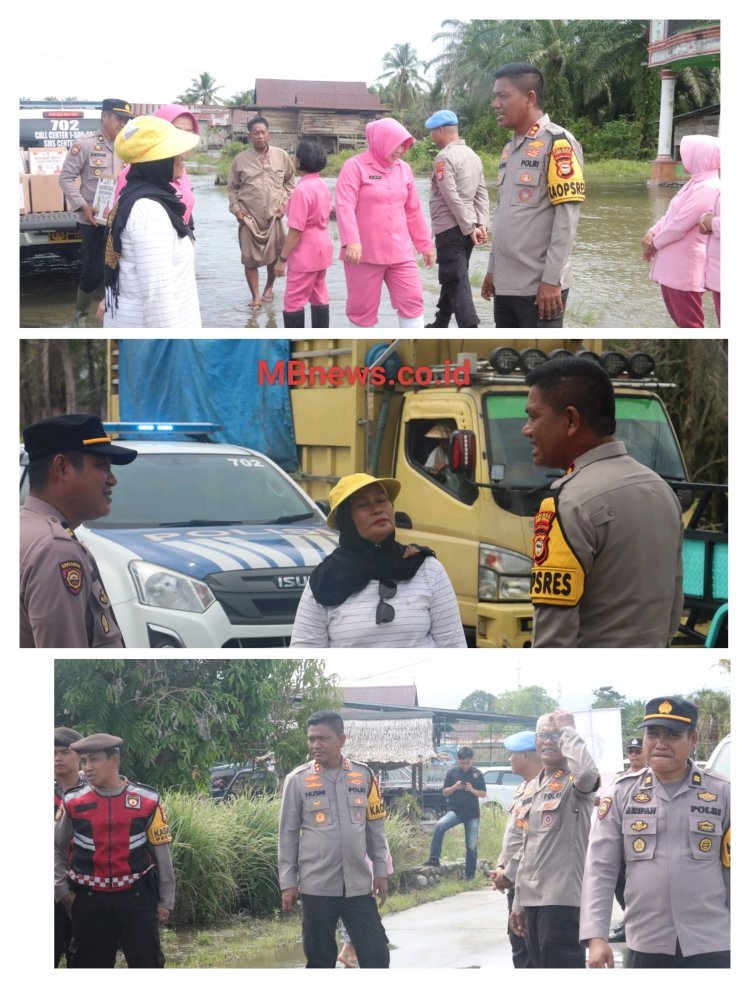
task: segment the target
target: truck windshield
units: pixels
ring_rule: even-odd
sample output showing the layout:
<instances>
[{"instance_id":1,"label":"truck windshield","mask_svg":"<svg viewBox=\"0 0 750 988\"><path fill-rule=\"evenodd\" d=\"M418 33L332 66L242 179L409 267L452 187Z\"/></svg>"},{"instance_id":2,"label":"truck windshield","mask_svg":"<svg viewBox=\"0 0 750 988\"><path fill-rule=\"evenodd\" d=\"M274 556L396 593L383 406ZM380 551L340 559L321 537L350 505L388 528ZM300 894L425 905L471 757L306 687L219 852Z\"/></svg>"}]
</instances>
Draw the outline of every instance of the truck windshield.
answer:
<instances>
[{"instance_id":1,"label":"truck windshield","mask_svg":"<svg viewBox=\"0 0 750 988\"><path fill-rule=\"evenodd\" d=\"M499 486L494 496L500 506L516 514L529 515L535 512L544 493L554 479L562 475L562 470L536 467L532 464L529 441L520 433L526 421L525 409L527 394L489 394L485 400L491 481ZM683 460L674 434L661 401L645 394L641 396L616 396L617 438L623 441L631 456L668 480L686 480Z\"/></svg>"},{"instance_id":2,"label":"truck windshield","mask_svg":"<svg viewBox=\"0 0 750 988\"><path fill-rule=\"evenodd\" d=\"M287 476L260 458L249 453L145 452L141 449L136 460L126 466L112 467L118 482L114 489L110 515L86 523L92 529L177 527L183 525L191 527L254 524L292 524L306 519L322 523L322 515L306 501L297 487Z\"/></svg>"}]
</instances>

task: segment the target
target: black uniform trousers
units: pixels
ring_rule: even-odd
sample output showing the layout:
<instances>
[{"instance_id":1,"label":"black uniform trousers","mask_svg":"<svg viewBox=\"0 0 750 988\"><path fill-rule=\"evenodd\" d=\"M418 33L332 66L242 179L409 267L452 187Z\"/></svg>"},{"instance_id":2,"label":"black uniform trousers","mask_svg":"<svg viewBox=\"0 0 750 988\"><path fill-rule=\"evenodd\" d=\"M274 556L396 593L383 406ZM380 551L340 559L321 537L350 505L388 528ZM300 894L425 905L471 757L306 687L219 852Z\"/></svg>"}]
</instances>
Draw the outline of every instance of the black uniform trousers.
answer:
<instances>
[{"instance_id":1,"label":"black uniform trousers","mask_svg":"<svg viewBox=\"0 0 750 988\"><path fill-rule=\"evenodd\" d=\"M564 315L569 289L564 289L561 293L563 305L563 311L556 319L540 319L534 296L520 296L494 295L494 315L496 328L541 328L545 329L562 328Z\"/></svg>"},{"instance_id":2,"label":"black uniform trousers","mask_svg":"<svg viewBox=\"0 0 750 988\"><path fill-rule=\"evenodd\" d=\"M387 936L383 927L375 898L371 894L351 897L339 896L320 896L301 894L303 916L302 940L308 968L335 968L338 951L335 934L338 918L342 919L355 950L360 968L389 968L390 960Z\"/></svg>"},{"instance_id":3,"label":"black uniform trousers","mask_svg":"<svg viewBox=\"0 0 750 988\"><path fill-rule=\"evenodd\" d=\"M93 292L101 285L104 279L104 266L105 246L107 231L107 225L93 225L86 223L79 223L78 228L81 238L81 270L78 287L85 292Z\"/></svg>"},{"instance_id":4,"label":"black uniform trousers","mask_svg":"<svg viewBox=\"0 0 750 988\"><path fill-rule=\"evenodd\" d=\"M687 957L683 956L678 941L675 955L646 953L629 949L625 966L629 968L670 968L674 969L701 968L730 968L730 951L708 952Z\"/></svg>"},{"instance_id":5,"label":"black uniform trousers","mask_svg":"<svg viewBox=\"0 0 750 988\"><path fill-rule=\"evenodd\" d=\"M114 968L118 946L122 948L128 968L163 968L165 961L160 944L158 921L158 881L155 871L151 871L130 889L114 892L95 891L81 886L71 886L76 895L72 910L72 938L70 946L71 966L75 968Z\"/></svg>"},{"instance_id":6,"label":"black uniform trousers","mask_svg":"<svg viewBox=\"0 0 750 988\"><path fill-rule=\"evenodd\" d=\"M531 960L529 956L526 939L513 933L508 922L508 935L512 951L512 959L514 968L528 968L532 967ZM515 889L511 888L507 890L508 915L511 913L515 896Z\"/></svg>"},{"instance_id":7,"label":"black uniform trousers","mask_svg":"<svg viewBox=\"0 0 750 988\"><path fill-rule=\"evenodd\" d=\"M445 328L449 326L451 315L455 315L457 327L476 328L479 322L473 300L469 275L469 261L474 245L470 235L462 235L460 227L456 226L435 235L438 280L441 288L437 309L436 326Z\"/></svg>"},{"instance_id":8,"label":"black uniform trousers","mask_svg":"<svg viewBox=\"0 0 750 988\"><path fill-rule=\"evenodd\" d=\"M532 967L545 968L586 968L585 951L579 940L580 907L552 905L551 906L525 907L527 930L527 945Z\"/></svg>"},{"instance_id":9,"label":"black uniform trousers","mask_svg":"<svg viewBox=\"0 0 750 988\"><path fill-rule=\"evenodd\" d=\"M68 950L71 937L71 921L67 911L61 902L56 902L54 908L54 967L58 968L61 957L65 955L70 967L70 962L68 954Z\"/></svg>"}]
</instances>

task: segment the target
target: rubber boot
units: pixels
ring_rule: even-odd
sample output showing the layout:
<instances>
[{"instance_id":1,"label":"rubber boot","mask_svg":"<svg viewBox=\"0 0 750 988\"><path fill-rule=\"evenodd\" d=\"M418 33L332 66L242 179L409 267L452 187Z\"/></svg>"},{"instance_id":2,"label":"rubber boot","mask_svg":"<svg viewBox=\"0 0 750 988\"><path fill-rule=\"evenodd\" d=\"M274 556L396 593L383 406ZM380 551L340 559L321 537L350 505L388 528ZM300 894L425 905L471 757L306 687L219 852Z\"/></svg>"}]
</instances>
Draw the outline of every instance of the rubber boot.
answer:
<instances>
[{"instance_id":1,"label":"rubber boot","mask_svg":"<svg viewBox=\"0 0 750 988\"><path fill-rule=\"evenodd\" d=\"M305 308L291 312L283 311L283 324L285 328L304 328L305 324Z\"/></svg>"},{"instance_id":2,"label":"rubber boot","mask_svg":"<svg viewBox=\"0 0 750 988\"><path fill-rule=\"evenodd\" d=\"M77 292L75 304L75 312L71 322L67 325L71 328L82 328L88 326L88 315L91 304L97 296L97 291L86 292L79 288Z\"/></svg>"},{"instance_id":3,"label":"rubber boot","mask_svg":"<svg viewBox=\"0 0 750 988\"><path fill-rule=\"evenodd\" d=\"M329 305L311 305L311 328L329 328Z\"/></svg>"},{"instance_id":4,"label":"rubber boot","mask_svg":"<svg viewBox=\"0 0 750 988\"><path fill-rule=\"evenodd\" d=\"M421 314L417 317L407 319L399 314L399 328L424 328L424 314Z\"/></svg>"}]
</instances>

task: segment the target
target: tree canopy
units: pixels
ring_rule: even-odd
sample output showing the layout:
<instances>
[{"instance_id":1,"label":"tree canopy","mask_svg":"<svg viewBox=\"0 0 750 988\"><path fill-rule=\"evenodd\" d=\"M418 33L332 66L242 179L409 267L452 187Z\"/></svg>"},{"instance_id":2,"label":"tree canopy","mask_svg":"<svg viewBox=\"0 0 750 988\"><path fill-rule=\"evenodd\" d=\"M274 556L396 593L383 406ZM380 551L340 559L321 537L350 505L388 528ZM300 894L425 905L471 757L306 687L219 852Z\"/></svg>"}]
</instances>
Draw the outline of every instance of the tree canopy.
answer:
<instances>
[{"instance_id":1,"label":"tree canopy","mask_svg":"<svg viewBox=\"0 0 750 988\"><path fill-rule=\"evenodd\" d=\"M459 705L459 709L478 712L493 712L496 698L493 694L483 690L475 690L466 697L462 699Z\"/></svg>"},{"instance_id":2,"label":"tree canopy","mask_svg":"<svg viewBox=\"0 0 750 988\"><path fill-rule=\"evenodd\" d=\"M494 709L496 713L507 713L537 717L556 709L556 701L541 686L531 685L502 693L497 696L494 702Z\"/></svg>"}]
</instances>

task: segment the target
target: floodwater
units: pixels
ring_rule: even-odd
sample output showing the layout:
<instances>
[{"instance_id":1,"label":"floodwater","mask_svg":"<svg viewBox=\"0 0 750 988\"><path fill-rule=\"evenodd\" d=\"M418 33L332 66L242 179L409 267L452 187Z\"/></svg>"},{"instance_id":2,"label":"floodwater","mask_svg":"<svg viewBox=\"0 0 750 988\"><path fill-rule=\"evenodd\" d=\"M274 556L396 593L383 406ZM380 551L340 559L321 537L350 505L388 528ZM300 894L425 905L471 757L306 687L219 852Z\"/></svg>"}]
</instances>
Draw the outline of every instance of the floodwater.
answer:
<instances>
[{"instance_id":1,"label":"floodwater","mask_svg":"<svg viewBox=\"0 0 750 988\"><path fill-rule=\"evenodd\" d=\"M648 279L649 266L641 260L640 240L645 230L664 213L677 188L648 188L642 183L588 183L573 255L574 283L570 292L566 317L566 328L674 328L667 315L658 286ZM214 185L214 175L198 175L191 178L195 192L196 268L203 327L263 330L283 328L282 310L284 279L276 280L274 300L255 313L249 309L249 297L237 241L237 222L228 210L227 188ZM48 257L21 260L20 324L22 328L65 327L72 315L76 289L76 263ZM346 289L342 262L336 258L327 276L332 328L348 327L345 311ZM493 327L492 304L480 299L479 290L486 268L488 247L475 249L470 266L477 310L482 327ZM436 269L420 268L424 292L426 323L432 320L439 291ZM386 329L399 326L385 290L381 302L379 326ZM707 327L717 327L710 292L703 296ZM428 217L429 179L417 179L424 210ZM337 257L340 248L334 220L330 227ZM328 178L327 184L333 190L336 179Z\"/></svg>"}]
</instances>

